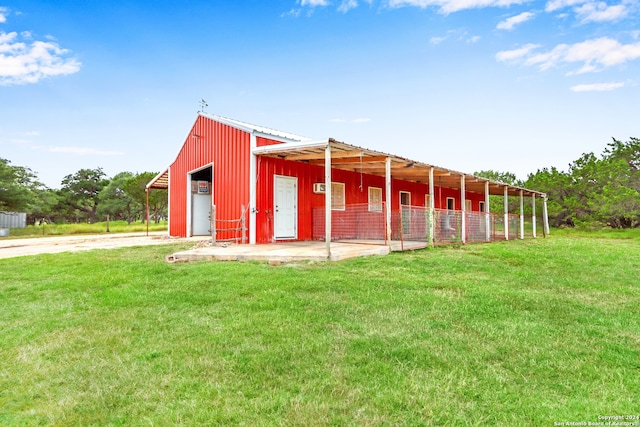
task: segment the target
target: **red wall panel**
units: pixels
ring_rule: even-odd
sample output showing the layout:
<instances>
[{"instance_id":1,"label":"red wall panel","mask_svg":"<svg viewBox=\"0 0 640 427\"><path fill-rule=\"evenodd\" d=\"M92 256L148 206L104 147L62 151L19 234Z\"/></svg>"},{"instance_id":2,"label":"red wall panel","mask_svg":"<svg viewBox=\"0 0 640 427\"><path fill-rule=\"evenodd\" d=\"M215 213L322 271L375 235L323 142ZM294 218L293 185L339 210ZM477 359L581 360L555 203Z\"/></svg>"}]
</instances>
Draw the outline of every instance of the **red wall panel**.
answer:
<instances>
[{"instance_id":1,"label":"red wall panel","mask_svg":"<svg viewBox=\"0 0 640 427\"><path fill-rule=\"evenodd\" d=\"M216 206L217 218L225 220L241 218L241 205L249 206L249 181L250 137L248 133L214 121L205 117L199 116L187 137L175 161L170 167L170 236L187 236L187 205L190 194L187 188L188 172L213 163L213 202ZM230 233L218 235L220 239L235 237ZM247 215L247 228L249 216Z\"/></svg>"}]
</instances>

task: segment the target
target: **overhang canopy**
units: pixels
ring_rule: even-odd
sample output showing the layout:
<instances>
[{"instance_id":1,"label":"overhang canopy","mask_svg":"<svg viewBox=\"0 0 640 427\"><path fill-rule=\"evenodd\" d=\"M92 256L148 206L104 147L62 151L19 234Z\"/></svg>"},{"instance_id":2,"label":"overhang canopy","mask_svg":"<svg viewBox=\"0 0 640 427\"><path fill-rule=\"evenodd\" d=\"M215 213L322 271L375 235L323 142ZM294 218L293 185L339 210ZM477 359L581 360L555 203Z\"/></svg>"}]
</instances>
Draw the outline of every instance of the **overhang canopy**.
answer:
<instances>
[{"instance_id":1,"label":"overhang canopy","mask_svg":"<svg viewBox=\"0 0 640 427\"><path fill-rule=\"evenodd\" d=\"M169 189L169 170L167 169L161 172L149 182L146 186L147 191L150 189Z\"/></svg>"},{"instance_id":2,"label":"overhang canopy","mask_svg":"<svg viewBox=\"0 0 640 427\"><path fill-rule=\"evenodd\" d=\"M429 183L430 168L434 168L434 185L442 187L460 190L461 186L461 177L464 176L465 187L466 191L484 194L486 182L489 182L489 195L503 195L506 186L508 196L520 196L520 191L527 196L544 196L544 193L510 185L480 177L393 155L348 144L332 139L324 141L305 141L264 146L253 149L253 153L260 156L269 157L323 166L325 162L325 150L327 146L331 146L331 159L332 167L336 169L385 177L385 163L387 158L391 158L391 178L427 184Z\"/></svg>"}]
</instances>

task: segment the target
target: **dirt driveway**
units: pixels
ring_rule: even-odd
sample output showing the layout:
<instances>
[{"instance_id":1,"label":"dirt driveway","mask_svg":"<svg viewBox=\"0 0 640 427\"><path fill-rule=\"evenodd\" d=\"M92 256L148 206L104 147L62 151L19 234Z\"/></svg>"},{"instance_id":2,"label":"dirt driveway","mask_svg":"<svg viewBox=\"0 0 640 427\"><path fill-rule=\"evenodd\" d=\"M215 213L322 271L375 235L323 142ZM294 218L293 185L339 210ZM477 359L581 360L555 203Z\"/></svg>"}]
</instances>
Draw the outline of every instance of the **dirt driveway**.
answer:
<instances>
[{"instance_id":1,"label":"dirt driveway","mask_svg":"<svg viewBox=\"0 0 640 427\"><path fill-rule=\"evenodd\" d=\"M49 253L71 252L98 249L109 249L132 246L153 245L167 244L181 242L197 242L211 238L206 236L201 236L189 238L174 238L168 237L166 232L150 232L148 236L143 232L141 233L126 233L91 235L67 236L16 239L0 238L0 259Z\"/></svg>"}]
</instances>

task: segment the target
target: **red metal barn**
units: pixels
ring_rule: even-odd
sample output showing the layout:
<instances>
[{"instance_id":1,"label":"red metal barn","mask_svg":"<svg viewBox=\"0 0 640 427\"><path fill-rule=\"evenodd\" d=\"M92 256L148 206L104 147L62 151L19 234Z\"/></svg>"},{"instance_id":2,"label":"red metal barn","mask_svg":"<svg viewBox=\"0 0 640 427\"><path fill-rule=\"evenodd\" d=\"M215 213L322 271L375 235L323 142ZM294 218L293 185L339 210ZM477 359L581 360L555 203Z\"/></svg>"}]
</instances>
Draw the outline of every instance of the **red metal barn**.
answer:
<instances>
[{"instance_id":1,"label":"red metal barn","mask_svg":"<svg viewBox=\"0 0 640 427\"><path fill-rule=\"evenodd\" d=\"M536 198L542 201L546 227L546 199L545 194L529 190L329 139L318 141L300 136L200 112L174 162L147 185L148 189L169 188L169 235L176 236L212 235L216 241L234 241L240 243L270 243L284 241L325 240L355 240L386 243L392 240L406 241L410 247L447 242L489 241L502 238L524 237L523 197L531 197L533 232L535 237L535 214ZM504 214L489 213L489 198L492 194L504 197ZM508 212L509 197L520 197L520 216Z\"/></svg>"}]
</instances>

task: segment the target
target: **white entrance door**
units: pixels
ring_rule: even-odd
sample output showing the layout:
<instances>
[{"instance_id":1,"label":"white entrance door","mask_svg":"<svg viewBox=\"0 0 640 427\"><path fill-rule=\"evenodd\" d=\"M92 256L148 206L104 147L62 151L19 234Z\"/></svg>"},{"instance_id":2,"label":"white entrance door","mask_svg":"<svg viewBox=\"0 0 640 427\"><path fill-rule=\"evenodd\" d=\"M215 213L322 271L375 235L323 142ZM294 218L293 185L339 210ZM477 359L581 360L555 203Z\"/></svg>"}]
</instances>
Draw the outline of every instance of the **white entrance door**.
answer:
<instances>
[{"instance_id":1,"label":"white entrance door","mask_svg":"<svg viewBox=\"0 0 640 427\"><path fill-rule=\"evenodd\" d=\"M297 239L297 178L293 177L275 176L274 189L274 227L275 239Z\"/></svg>"},{"instance_id":2,"label":"white entrance door","mask_svg":"<svg viewBox=\"0 0 640 427\"><path fill-rule=\"evenodd\" d=\"M205 194L192 194L192 236L210 235L211 233L210 229L211 201L211 195Z\"/></svg>"}]
</instances>

